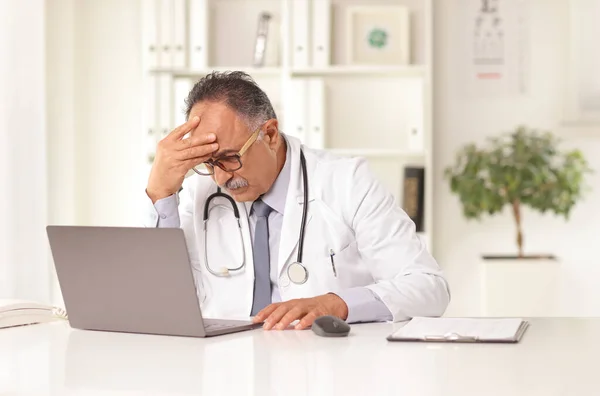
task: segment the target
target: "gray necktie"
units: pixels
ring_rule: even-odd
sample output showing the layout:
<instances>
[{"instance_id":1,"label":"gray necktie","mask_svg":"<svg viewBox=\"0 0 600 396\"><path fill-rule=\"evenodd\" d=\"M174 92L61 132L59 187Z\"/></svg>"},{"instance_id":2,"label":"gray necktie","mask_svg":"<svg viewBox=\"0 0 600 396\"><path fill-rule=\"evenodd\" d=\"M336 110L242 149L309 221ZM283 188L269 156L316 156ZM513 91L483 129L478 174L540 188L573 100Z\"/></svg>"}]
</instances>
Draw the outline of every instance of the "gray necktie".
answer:
<instances>
[{"instance_id":1,"label":"gray necktie","mask_svg":"<svg viewBox=\"0 0 600 396\"><path fill-rule=\"evenodd\" d=\"M259 311L271 303L270 265L269 245L268 216L273 209L259 199L253 203L253 211L257 218L254 235L253 251L254 273L255 278L254 283L254 287L253 302L251 316L255 316Z\"/></svg>"}]
</instances>

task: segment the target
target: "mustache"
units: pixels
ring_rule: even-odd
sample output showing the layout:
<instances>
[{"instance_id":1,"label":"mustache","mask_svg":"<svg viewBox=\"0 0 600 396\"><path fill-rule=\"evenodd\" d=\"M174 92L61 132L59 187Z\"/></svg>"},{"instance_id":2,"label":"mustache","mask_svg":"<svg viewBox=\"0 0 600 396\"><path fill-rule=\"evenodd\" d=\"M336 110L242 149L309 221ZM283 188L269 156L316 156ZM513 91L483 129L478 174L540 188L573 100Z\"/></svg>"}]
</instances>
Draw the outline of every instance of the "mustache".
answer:
<instances>
[{"instance_id":1,"label":"mustache","mask_svg":"<svg viewBox=\"0 0 600 396\"><path fill-rule=\"evenodd\" d=\"M224 188L231 191L239 188L246 187L248 186L248 182L246 179L239 177L228 180L225 184Z\"/></svg>"}]
</instances>

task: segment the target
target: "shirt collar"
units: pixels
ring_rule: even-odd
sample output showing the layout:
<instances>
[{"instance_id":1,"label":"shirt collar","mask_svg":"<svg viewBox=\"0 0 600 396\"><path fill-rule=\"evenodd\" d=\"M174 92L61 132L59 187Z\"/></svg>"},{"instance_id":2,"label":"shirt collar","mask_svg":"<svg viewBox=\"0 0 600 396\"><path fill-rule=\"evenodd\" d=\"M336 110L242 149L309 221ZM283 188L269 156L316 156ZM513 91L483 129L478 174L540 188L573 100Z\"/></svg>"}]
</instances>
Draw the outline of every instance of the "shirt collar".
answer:
<instances>
[{"instance_id":1,"label":"shirt collar","mask_svg":"<svg viewBox=\"0 0 600 396\"><path fill-rule=\"evenodd\" d=\"M270 189L259 198L274 210L283 215L285 207L286 198L290 180L291 169L291 156L290 152L291 150L289 145L285 140L286 148L286 159L283 167Z\"/></svg>"}]
</instances>

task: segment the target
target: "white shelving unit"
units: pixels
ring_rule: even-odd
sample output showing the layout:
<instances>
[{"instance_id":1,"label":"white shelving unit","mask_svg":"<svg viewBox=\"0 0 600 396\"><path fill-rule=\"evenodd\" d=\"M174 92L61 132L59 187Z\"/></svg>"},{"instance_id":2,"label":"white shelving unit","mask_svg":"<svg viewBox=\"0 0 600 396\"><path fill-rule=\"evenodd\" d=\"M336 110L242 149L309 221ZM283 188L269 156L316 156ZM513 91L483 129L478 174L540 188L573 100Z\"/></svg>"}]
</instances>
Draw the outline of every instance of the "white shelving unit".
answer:
<instances>
[{"instance_id":1,"label":"white shelving unit","mask_svg":"<svg viewBox=\"0 0 600 396\"><path fill-rule=\"evenodd\" d=\"M183 101L196 81L213 71L241 70L251 75L270 97L284 133L297 137L310 147L326 149L343 156L363 156L402 206L403 200L404 170L406 166L423 167L425 172L423 237L431 249L432 205L432 0L141 0L144 11L142 39L148 103L144 110L145 132L148 156L144 160L150 165L156 142L175 127L184 122ZM349 10L357 5L370 7L389 6L405 6L409 13L410 51L409 63L403 64L355 64L349 61ZM264 11L272 14L265 67L253 67L252 62L259 15Z\"/></svg>"},{"instance_id":2,"label":"white shelving unit","mask_svg":"<svg viewBox=\"0 0 600 396\"><path fill-rule=\"evenodd\" d=\"M294 77L305 77L309 76L322 77L348 76L359 77L368 77L373 78L385 76L389 76L411 78L415 77L418 78L424 76L425 70L423 66L385 66L337 65L339 66L319 67L309 67L291 68L291 75Z\"/></svg>"}]
</instances>

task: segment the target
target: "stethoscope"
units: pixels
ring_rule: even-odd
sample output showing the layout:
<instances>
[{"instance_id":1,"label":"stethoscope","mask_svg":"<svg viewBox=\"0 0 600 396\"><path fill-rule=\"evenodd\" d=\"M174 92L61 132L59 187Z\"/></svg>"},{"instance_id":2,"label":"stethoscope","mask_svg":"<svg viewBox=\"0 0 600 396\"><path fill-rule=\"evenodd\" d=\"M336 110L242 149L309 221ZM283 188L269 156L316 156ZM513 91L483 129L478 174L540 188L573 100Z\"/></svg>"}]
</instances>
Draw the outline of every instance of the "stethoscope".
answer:
<instances>
[{"instance_id":1,"label":"stethoscope","mask_svg":"<svg viewBox=\"0 0 600 396\"><path fill-rule=\"evenodd\" d=\"M231 272L235 272L241 270L245 265L245 251L239 211L237 206L232 197L222 192L219 186L216 192L210 195L206 200L203 213L204 231L204 246L205 266L208 271L213 275L221 277L227 277L231 275ZM242 247L242 260L239 266L232 268L226 267L222 267L217 271L213 270L209 265L208 252L207 224L209 219L209 211L218 207L229 209L224 205L215 205L211 210L210 203L214 198L224 198L228 200L232 207L235 218L236 218ZM292 283L300 285L306 282L308 278L308 271L302 263L303 247L307 212L308 208L308 189L306 163L302 149L300 153L301 168L303 180L303 209L298 246L297 261L289 265L286 272L288 277Z\"/></svg>"}]
</instances>

